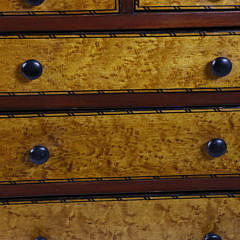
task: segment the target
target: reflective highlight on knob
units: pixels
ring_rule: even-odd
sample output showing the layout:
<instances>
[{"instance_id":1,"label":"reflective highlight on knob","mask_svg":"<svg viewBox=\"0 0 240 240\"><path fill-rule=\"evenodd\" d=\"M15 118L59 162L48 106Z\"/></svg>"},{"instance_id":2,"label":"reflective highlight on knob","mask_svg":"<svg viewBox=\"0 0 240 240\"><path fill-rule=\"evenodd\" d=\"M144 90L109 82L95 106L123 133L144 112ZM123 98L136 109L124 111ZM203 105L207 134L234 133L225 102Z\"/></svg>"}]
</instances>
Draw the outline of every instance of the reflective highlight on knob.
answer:
<instances>
[{"instance_id":1,"label":"reflective highlight on knob","mask_svg":"<svg viewBox=\"0 0 240 240\"><path fill-rule=\"evenodd\" d=\"M36 60L30 59L32 60L28 60L22 64L22 68L21 70L24 77L30 80L34 80L38 78L42 75L42 65Z\"/></svg>"},{"instance_id":2,"label":"reflective highlight on knob","mask_svg":"<svg viewBox=\"0 0 240 240\"><path fill-rule=\"evenodd\" d=\"M50 155L48 149L46 147L39 145L34 147L29 151L29 157L32 162L36 164L42 164L46 162L49 158Z\"/></svg>"},{"instance_id":3,"label":"reflective highlight on knob","mask_svg":"<svg viewBox=\"0 0 240 240\"><path fill-rule=\"evenodd\" d=\"M45 0L26 0L30 5L35 6L41 5Z\"/></svg>"},{"instance_id":4,"label":"reflective highlight on knob","mask_svg":"<svg viewBox=\"0 0 240 240\"><path fill-rule=\"evenodd\" d=\"M219 157L225 154L227 150L227 146L224 140L217 138L210 140L207 144L207 150L210 156L215 157Z\"/></svg>"},{"instance_id":5,"label":"reflective highlight on knob","mask_svg":"<svg viewBox=\"0 0 240 240\"><path fill-rule=\"evenodd\" d=\"M212 233L208 233L205 237L204 240L222 240L220 236L216 234Z\"/></svg>"},{"instance_id":6,"label":"reflective highlight on knob","mask_svg":"<svg viewBox=\"0 0 240 240\"><path fill-rule=\"evenodd\" d=\"M40 236L36 238L34 239L36 240L48 240L45 238Z\"/></svg>"},{"instance_id":7,"label":"reflective highlight on knob","mask_svg":"<svg viewBox=\"0 0 240 240\"><path fill-rule=\"evenodd\" d=\"M231 72L232 68L232 64L230 60L228 58L222 57L218 57L220 58L217 58L213 61L211 65L212 69L212 71L215 75L219 77L223 77L227 75Z\"/></svg>"}]
</instances>

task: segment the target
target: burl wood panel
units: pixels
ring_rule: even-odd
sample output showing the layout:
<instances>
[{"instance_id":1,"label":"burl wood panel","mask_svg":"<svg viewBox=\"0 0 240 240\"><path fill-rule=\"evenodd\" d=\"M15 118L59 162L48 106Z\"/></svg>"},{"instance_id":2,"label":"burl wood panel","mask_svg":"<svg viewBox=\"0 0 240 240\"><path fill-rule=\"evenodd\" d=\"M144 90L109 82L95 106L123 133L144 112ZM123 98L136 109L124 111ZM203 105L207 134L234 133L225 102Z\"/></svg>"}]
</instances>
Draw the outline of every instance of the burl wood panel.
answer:
<instances>
[{"instance_id":1,"label":"burl wood panel","mask_svg":"<svg viewBox=\"0 0 240 240\"><path fill-rule=\"evenodd\" d=\"M41 235L50 240L83 240L87 239L92 240L101 239L128 240L126 239L137 240L198 240L203 239L206 233L211 232L218 234L225 240L236 240L240 234L240 199L205 199L191 200L171 200L149 201L118 202L67 204L41 205L32 205L4 206L0 207L1 222L0 227L0 238L3 240L9 240L17 238L19 240L32 240L38 236Z\"/></svg>"},{"instance_id":2,"label":"burl wood panel","mask_svg":"<svg viewBox=\"0 0 240 240\"><path fill-rule=\"evenodd\" d=\"M201 6L208 5L215 5L213 6L220 5L235 5L239 4L239 1L235 0L196 0L192 1L194 0L139 0L139 6L179 6L196 6L203 5Z\"/></svg>"},{"instance_id":3,"label":"burl wood panel","mask_svg":"<svg viewBox=\"0 0 240 240\"><path fill-rule=\"evenodd\" d=\"M0 180L14 180L68 178L139 176L190 174L239 173L240 169L240 138L237 134L240 130L240 113L227 113L173 114L150 115L79 117L24 119L13 119L1 120L0 129L0 161ZM213 138L221 138L225 140L228 146L228 152L223 156L213 159L208 156L205 150L205 144ZM34 146L40 144L46 146L50 152L50 159L44 165L36 165L31 163L28 158L28 151Z\"/></svg>"},{"instance_id":4,"label":"burl wood panel","mask_svg":"<svg viewBox=\"0 0 240 240\"><path fill-rule=\"evenodd\" d=\"M156 37L146 38L123 38L105 39L101 38L73 39L41 39L37 40L17 39L0 40L0 49L1 53L0 64L1 71L0 84L0 91L33 91L56 90L68 90L119 89L142 88L146 89L155 88L206 87L231 87L240 85L240 69L238 66L240 62L240 36L215 36L213 37L189 37L175 38L171 37L161 38ZM22 76L20 69L22 63L29 59L35 59L41 62L43 66L43 74L39 79L32 81L25 80ZM220 78L215 77L211 71L210 62L219 56L227 57L232 60L233 67L232 72L228 76Z\"/></svg>"},{"instance_id":5,"label":"burl wood panel","mask_svg":"<svg viewBox=\"0 0 240 240\"><path fill-rule=\"evenodd\" d=\"M36 11L51 11L66 10L64 11L71 10L110 10L115 8L115 0L60 0L62 1L56 0L45 0L41 5L37 6L32 6L28 4L26 0L4 0L0 1L0 11L29 11L27 10Z\"/></svg>"}]
</instances>

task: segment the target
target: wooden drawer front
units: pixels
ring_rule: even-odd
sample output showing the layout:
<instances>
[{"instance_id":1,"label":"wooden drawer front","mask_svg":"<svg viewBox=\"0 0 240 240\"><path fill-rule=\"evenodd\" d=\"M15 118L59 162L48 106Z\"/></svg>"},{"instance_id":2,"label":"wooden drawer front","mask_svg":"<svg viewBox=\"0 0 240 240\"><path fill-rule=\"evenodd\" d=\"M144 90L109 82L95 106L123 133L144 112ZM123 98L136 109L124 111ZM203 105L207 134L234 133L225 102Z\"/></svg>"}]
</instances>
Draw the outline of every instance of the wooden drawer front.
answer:
<instances>
[{"instance_id":1,"label":"wooden drawer front","mask_svg":"<svg viewBox=\"0 0 240 240\"><path fill-rule=\"evenodd\" d=\"M40 235L45 237L50 240L81 239L115 239L122 240L129 239L143 240L147 239L152 240L184 240L188 239L195 240L202 240L207 232L214 232L226 240L237 240L240 233L240 218L239 199L194 199L189 200L180 200L117 202L68 204L29 205L0 206L1 221L0 230L0 239L9 240L13 239L17 236L18 240L34 239Z\"/></svg>"},{"instance_id":2,"label":"wooden drawer front","mask_svg":"<svg viewBox=\"0 0 240 240\"><path fill-rule=\"evenodd\" d=\"M0 11L30 11L28 10L35 11L66 11L77 10L81 11L99 10L108 12L109 11L114 11L116 7L117 8L115 0L82 0L45 0L41 5L37 6L32 6L26 1L28 0L2 0L0 3Z\"/></svg>"},{"instance_id":3,"label":"wooden drawer front","mask_svg":"<svg viewBox=\"0 0 240 240\"><path fill-rule=\"evenodd\" d=\"M0 154L1 158L0 173L0 180L55 179L98 177L152 176L174 174L205 174L238 173L240 169L240 142L237 134L240 130L240 113L211 113L144 115L134 115L60 118L14 119L1 120L0 131ZM225 155L217 158L211 158L205 151L205 143L214 138L222 138L227 143L228 151ZM40 166L29 162L28 150L37 145L44 145L50 152L50 157L48 161Z\"/></svg>"},{"instance_id":4,"label":"wooden drawer front","mask_svg":"<svg viewBox=\"0 0 240 240\"><path fill-rule=\"evenodd\" d=\"M194 9L198 8L202 8L206 10L206 7L209 7L209 9L222 8L235 8L236 4L238 7L239 3L239 2L235 0L219 0L215 1L209 0L194 0L196 1L188 0L178 0L174 1L170 0L139 0L138 4L136 5L136 9L141 10L146 10L146 8L151 9L166 9L170 8L174 9L177 6L182 8L183 9L190 9L190 8Z\"/></svg>"},{"instance_id":5,"label":"wooden drawer front","mask_svg":"<svg viewBox=\"0 0 240 240\"><path fill-rule=\"evenodd\" d=\"M131 38L99 39L95 38L79 39L38 39L40 40L21 39L17 40L11 39L0 40L0 49L2 56L0 63L1 72L0 91L22 91L67 90L122 89L140 88L140 89L163 88L219 87L240 86L240 69L238 66L240 62L240 40L239 36L215 36L213 37L185 37L179 38L168 37L160 38L156 37L146 38ZM29 59L36 59L43 65L43 73L40 78L32 81L24 79L21 72L21 64ZM218 57L228 57L232 62L232 72L228 75L224 77L217 77L213 75L209 63ZM224 41L224 47L221 45Z\"/></svg>"}]
</instances>

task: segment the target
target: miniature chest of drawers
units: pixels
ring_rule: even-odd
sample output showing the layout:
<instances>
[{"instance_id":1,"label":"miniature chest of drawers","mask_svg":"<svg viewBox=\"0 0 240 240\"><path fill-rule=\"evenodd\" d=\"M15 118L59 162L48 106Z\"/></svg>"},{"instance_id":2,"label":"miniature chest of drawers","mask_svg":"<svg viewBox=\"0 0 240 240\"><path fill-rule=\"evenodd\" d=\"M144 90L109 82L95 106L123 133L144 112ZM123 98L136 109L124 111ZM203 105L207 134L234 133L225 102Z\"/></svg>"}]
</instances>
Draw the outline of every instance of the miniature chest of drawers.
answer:
<instances>
[{"instance_id":1,"label":"miniature chest of drawers","mask_svg":"<svg viewBox=\"0 0 240 240\"><path fill-rule=\"evenodd\" d=\"M239 2L232 0L206 1L134 0L58 0L3 0L0 4L0 67L1 71L0 90L0 182L0 239L6 240L16 238L22 240L82 239L151 240L159 239L200 240L236 240L240 233L239 193L240 189L239 171L240 125L239 107L240 103L240 59L239 55L240 35L238 25L240 21Z\"/></svg>"}]
</instances>

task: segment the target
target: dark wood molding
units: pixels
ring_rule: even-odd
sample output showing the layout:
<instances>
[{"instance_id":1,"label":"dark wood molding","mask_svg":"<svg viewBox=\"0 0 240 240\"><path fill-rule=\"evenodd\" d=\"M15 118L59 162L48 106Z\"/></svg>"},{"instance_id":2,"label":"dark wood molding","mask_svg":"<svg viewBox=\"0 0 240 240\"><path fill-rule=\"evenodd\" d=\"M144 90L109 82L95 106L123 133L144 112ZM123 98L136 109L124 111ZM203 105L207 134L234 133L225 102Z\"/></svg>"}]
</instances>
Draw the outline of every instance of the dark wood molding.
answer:
<instances>
[{"instance_id":1,"label":"dark wood molding","mask_svg":"<svg viewBox=\"0 0 240 240\"><path fill-rule=\"evenodd\" d=\"M173 29L184 28L203 28L236 27L240 27L240 11L215 11L207 12L209 11L187 12L166 12L160 13L156 12L148 13L131 13L131 2L123 1L122 9L122 13L118 14L86 15L72 15L34 16L0 16L0 33L13 33L20 32L18 33L33 32L64 32L105 31L118 31L133 30L131 31L146 30Z\"/></svg>"},{"instance_id":2,"label":"dark wood molding","mask_svg":"<svg viewBox=\"0 0 240 240\"><path fill-rule=\"evenodd\" d=\"M23 184L15 184L11 185L7 184L0 184L0 199L23 198L56 197L62 196L69 197L75 196L108 195L124 195L133 194L135 195L147 193L155 194L164 193L191 193L193 194L199 192L214 192L223 191L225 192L240 191L240 177L221 177L219 178L215 177L211 178L207 177L197 177L177 179L172 178L149 180L134 180L118 181L78 182L61 183L57 182L55 183Z\"/></svg>"},{"instance_id":3,"label":"dark wood molding","mask_svg":"<svg viewBox=\"0 0 240 240\"><path fill-rule=\"evenodd\" d=\"M132 14L134 13L135 5L135 0L121 0L119 1L120 9L120 13L125 14Z\"/></svg>"},{"instance_id":4,"label":"dark wood molding","mask_svg":"<svg viewBox=\"0 0 240 240\"><path fill-rule=\"evenodd\" d=\"M87 110L91 111L104 110L121 110L131 109L136 110L163 109L188 108L188 107L200 109L219 107L227 108L228 107L240 107L240 91L207 92L201 91L199 92L187 92L159 93L155 92L133 93L122 93L76 94L33 95L7 96L0 96L0 113L7 112L41 111L39 112L50 111L66 111L76 110L83 111Z\"/></svg>"}]
</instances>

